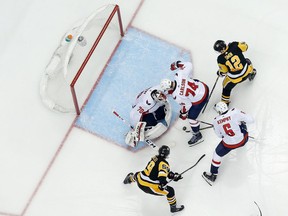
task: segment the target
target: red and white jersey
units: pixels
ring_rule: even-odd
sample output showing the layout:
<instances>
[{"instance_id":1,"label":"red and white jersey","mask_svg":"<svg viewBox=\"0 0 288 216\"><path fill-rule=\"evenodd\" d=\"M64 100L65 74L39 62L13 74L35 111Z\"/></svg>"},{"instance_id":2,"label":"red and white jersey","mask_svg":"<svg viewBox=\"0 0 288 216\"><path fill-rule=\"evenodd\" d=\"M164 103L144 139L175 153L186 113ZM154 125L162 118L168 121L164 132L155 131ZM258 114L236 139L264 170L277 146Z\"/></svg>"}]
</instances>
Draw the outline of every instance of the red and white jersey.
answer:
<instances>
[{"instance_id":1,"label":"red and white jersey","mask_svg":"<svg viewBox=\"0 0 288 216\"><path fill-rule=\"evenodd\" d=\"M190 78L192 79L193 66L191 62L182 62L179 64L183 64L183 66L178 68L178 69L175 75L177 78L177 76L183 78Z\"/></svg>"},{"instance_id":2,"label":"red and white jersey","mask_svg":"<svg viewBox=\"0 0 288 216\"><path fill-rule=\"evenodd\" d=\"M151 113L155 112L158 108L164 104L163 102L158 102L154 100L153 99L151 96L151 92L156 89L159 90L160 90L160 86L158 84L157 86L151 87L139 93L133 105L132 104L132 109L130 113L130 121L131 125L135 127L136 126L138 122L142 120L142 116L145 114Z\"/></svg>"},{"instance_id":3,"label":"red and white jersey","mask_svg":"<svg viewBox=\"0 0 288 216\"><path fill-rule=\"evenodd\" d=\"M191 107L193 105L201 104L209 92L207 86L202 82L201 81L190 78L186 78L183 76L176 76L175 78L176 84L177 82L176 87L172 94L173 99L179 104L181 105L181 110L184 112L188 111Z\"/></svg>"},{"instance_id":4,"label":"red and white jersey","mask_svg":"<svg viewBox=\"0 0 288 216\"><path fill-rule=\"evenodd\" d=\"M253 117L235 108L228 110L228 112L219 116L215 117L213 122L214 130L217 136L223 140L224 144L224 146L231 146L231 148L236 145L240 143L244 138L244 136L240 129L239 125L241 125L241 121L245 122L246 123L253 123L254 121Z\"/></svg>"}]
</instances>

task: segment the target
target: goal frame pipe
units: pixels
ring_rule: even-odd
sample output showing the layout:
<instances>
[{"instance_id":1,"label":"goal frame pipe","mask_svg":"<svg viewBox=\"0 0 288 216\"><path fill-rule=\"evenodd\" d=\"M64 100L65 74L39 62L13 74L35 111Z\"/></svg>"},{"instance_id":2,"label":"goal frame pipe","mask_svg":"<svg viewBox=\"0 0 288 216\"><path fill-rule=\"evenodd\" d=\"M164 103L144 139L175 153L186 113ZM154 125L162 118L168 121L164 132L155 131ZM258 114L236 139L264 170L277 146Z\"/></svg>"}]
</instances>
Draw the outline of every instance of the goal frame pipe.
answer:
<instances>
[{"instance_id":1,"label":"goal frame pipe","mask_svg":"<svg viewBox=\"0 0 288 216\"><path fill-rule=\"evenodd\" d=\"M76 83L83 71L90 58L94 52L96 48L104 34L110 23L114 17L115 14L117 13L120 32L121 37L125 36L124 35L124 32L122 22L120 11L120 9L118 5L115 5L114 9L113 10L105 23L101 31L95 41L89 52L86 57L75 76L70 85L70 88L73 100L74 105L76 112L77 115L80 115L81 112L79 106L75 89L75 85Z\"/></svg>"}]
</instances>

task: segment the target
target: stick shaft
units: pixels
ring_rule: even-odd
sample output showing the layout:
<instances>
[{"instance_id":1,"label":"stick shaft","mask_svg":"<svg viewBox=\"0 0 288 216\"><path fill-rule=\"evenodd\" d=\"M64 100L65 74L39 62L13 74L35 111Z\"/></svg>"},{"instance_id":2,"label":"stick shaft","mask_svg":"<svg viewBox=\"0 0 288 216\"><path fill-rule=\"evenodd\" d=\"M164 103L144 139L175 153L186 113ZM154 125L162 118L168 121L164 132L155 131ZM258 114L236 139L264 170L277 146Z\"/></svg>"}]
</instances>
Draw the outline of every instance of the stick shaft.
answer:
<instances>
[{"instance_id":1,"label":"stick shaft","mask_svg":"<svg viewBox=\"0 0 288 216\"><path fill-rule=\"evenodd\" d=\"M185 170L181 173L179 174L181 175L185 173L196 166L205 156L205 154L203 154L194 165Z\"/></svg>"},{"instance_id":2,"label":"stick shaft","mask_svg":"<svg viewBox=\"0 0 288 216\"><path fill-rule=\"evenodd\" d=\"M134 127L131 125L124 119L114 110L113 109L112 113L121 120L132 129L134 130ZM145 139L144 142L148 145L153 148L156 148L157 147L155 143L152 141L148 139Z\"/></svg>"},{"instance_id":3,"label":"stick shaft","mask_svg":"<svg viewBox=\"0 0 288 216\"><path fill-rule=\"evenodd\" d=\"M212 126L214 125L212 123L204 122L206 121L196 120L199 121L201 123L206 124Z\"/></svg>"},{"instance_id":4,"label":"stick shaft","mask_svg":"<svg viewBox=\"0 0 288 216\"><path fill-rule=\"evenodd\" d=\"M181 175L188 171L197 165L205 156L205 154L203 154L194 165L190 167L179 174ZM170 182L169 180L165 186L169 184L172 180L173 182L173 179L170 179Z\"/></svg>"},{"instance_id":5,"label":"stick shaft","mask_svg":"<svg viewBox=\"0 0 288 216\"><path fill-rule=\"evenodd\" d=\"M112 113L121 120L132 129L133 129L135 128L131 125L124 119L114 110L113 109Z\"/></svg>"},{"instance_id":6,"label":"stick shaft","mask_svg":"<svg viewBox=\"0 0 288 216\"><path fill-rule=\"evenodd\" d=\"M202 111L203 114L205 110L207 106L207 105L209 102L213 92L217 83L220 76L217 76L216 80L211 91L207 101Z\"/></svg>"}]
</instances>

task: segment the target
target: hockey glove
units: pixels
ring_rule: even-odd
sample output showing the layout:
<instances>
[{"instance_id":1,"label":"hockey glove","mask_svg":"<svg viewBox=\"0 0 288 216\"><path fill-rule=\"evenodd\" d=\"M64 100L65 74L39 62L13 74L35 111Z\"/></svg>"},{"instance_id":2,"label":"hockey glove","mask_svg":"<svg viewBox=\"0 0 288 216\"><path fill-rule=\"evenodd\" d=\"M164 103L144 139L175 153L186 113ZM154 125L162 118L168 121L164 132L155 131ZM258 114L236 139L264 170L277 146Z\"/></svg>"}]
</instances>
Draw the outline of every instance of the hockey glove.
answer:
<instances>
[{"instance_id":1,"label":"hockey glove","mask_svg":"<svg viewBox=\"0 0 288 216\"><path fill-rule=\"evenodd\" d=\"M174 179L175 173L171 171L169 172L167 177L170 179Z\"/></svg>"},{"instance_id":2,"label":"hockey glove","mask_svg":"<svg viewBox=\"0 0 288 216\"><path fill-rule=\"evenodd\" d=\"M181 175L176 172L174 174L171 170L168 175L169 180L170 179L173 179L173 181L177 181L183 178Z\"/></svg>"},{"instance_id":3,"label":"hockey glove","mask_svg":"<svg viewBox=\"0 0 288 216\"><path fill-rule=\"evenodd\" d=\"M222 72L221 73L218 69L217 74L217 76L224 77L226 74Z\"/></svg>"},{"instance_id":4,"label":"hockey glove","mask_svg":"<svg viewBox=\"0 0 288 216\"><path fill-rule=\"evenodd\" d=\"M247 131L247 127L246 122L242 121L240 127L240 129L242 133L246 133Z\"/></svg>"},{"instance_id":5,"label":"hockey glove","mask_svg":"<svg viewBox=\"0 0 288 216\"><path fill-rule=\"evenodd\" d=\"M180 63L182 62L178 60L178 61L172 63L170 67L170 70L173 71L182 66L184 65Z\"/></svg>"},{"instance_id":6,"label":"hockey glove","mask_svg":"<svg viewBox=\"0 0 288 216\"><path fill-rule=\"evenodd\" d=\"M184 112L184 114L181 110L180 113L179 118L183 119L181 120L186 120L187 118L188 112Z\"/></svg>"},{"instance_id":7,"label":"hockey glove","mask_svg":"<svg viewBox=\"0 0 288 216\"><path fill-rule=\"evenodd\" d=\"M176 182L180 180L181 179L183 179L182 175L177 173L177 171L174 175L173 181L177 181Z\"/></svg>"}]
</instances>

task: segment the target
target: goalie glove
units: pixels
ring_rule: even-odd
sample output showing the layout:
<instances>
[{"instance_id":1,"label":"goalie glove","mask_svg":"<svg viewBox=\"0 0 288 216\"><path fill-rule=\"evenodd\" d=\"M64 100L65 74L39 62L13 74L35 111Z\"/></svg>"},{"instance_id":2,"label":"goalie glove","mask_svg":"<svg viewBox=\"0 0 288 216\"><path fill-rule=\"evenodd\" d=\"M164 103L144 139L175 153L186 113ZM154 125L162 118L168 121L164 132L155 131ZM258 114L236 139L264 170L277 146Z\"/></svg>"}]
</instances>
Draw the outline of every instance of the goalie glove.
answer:
<instances>
[{"instance_id":1,"label":"goalie glove","mask_svg":"<svg viewBox=\"0 0 288 216\"><path fill-rule=\"evenodd\" d=\"M132 147L136 147L138 145L139 141L139 138L138 140L137 135L135 131L129 131L126 135L125 139L125 143L130 146Z\"/></svg>"},{"instance_id":2,"label":"goalie glove","mask_svg":"<svg viewBox=\"0 0 288 216\"><path fill-rule=\"evenodd\" d=\"M144 132L146 131L144 131L146 124L146 122L138 122L134 130L128 132L125 139L125 143L133 147L136 147L138 145L139 141L144 141L145 137Z\"/></svg>"},{"instance_id":3,"label":"goalie glove","mask_svg":"<svg viewBox=\"0 0 288 216\"><path fill-rule=\"evenodd\" d=\"M173 62L170 66L170 70L173 71L177 69L178 68L183 66L183 62L182 64L181 61L177 60L179 61Z\"/></svg>"}]
</instances>

